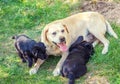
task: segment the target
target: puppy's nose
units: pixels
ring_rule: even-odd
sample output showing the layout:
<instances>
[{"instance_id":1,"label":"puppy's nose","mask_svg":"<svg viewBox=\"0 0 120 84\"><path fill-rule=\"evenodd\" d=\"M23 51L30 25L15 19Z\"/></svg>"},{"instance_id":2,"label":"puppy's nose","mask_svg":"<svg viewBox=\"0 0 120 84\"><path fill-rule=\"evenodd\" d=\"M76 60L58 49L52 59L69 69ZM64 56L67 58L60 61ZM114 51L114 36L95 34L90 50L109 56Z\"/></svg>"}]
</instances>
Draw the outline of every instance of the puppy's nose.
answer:
<instances>
[{"instance_id":1,"label":"puppy's nose","mask_svg":"<svg viewBox=\"0 0 120 84\"><path fill-rule=\"evenodd\" d=\"M65 41L65 37L61 37L63 38L60 38L60 42L64 42Z\"/></svg>"}]
</instances>

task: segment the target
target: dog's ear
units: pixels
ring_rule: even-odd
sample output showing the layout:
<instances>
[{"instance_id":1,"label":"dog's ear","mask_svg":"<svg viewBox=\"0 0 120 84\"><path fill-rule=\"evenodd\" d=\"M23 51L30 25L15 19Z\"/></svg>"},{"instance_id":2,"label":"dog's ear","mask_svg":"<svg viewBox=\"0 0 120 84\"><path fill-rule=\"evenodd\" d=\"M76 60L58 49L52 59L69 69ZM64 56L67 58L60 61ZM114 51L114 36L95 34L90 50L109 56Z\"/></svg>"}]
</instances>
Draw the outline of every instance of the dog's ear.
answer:
<instances>
[{"instance_id":1,"label":"dog's ear","mask_svg":"<svg viewBox=\"0 0 120 84\"><path fill-rule=\"evenodd\" d=\"M45 33L45 38L48 43L48 39L47 36L48 30L46 30Z\"/></svg>"},{"instance_id":2,"label":"dog's ear","mask_svg":"<svg viewBox=\"0 0 120 84\"><path fill-rule=\"evenodd\" d=\"M79 36L77 40L73 43L69 49L70 52L74 47L75 47L80 44L83 40L83 36Z\"/></svg>"},{"instance_id":3,"label":"dog's ear","mask_svg":"<svg viewBox=\"0 0 120 84\"><path fill-rule=\"evenodd\" d=\"M63 26L67 32L68 34L69 32L66 25L64 23Z\"/></svg>"},{"instance_id":4,"label":"dog's ear","mask_svg":"<svg viewBox=\"0 0 120 84\"><path fill-rule=\"evenodd\" d=\"M34 56L43 60L47 58L46 49L45 45L41 42L39 42L35 44L32 50L32 53Z\"/></svg>"},{"instance_id":5,"label":"dog's ear","mask_svg":"<svg viewBox=\"0 0 120 84\"><path fill-rule=\"evenodd\" d=\"M40 42L38 42L38 46L36 47L38 47L43 51L41 52L46 52L46 45L45 47L44 43Z\"/></svg>"},{"instance_id":6,"label":"dog's ear","mask_svg":"<svg viewBox=\"0 0 120 84\"><path fill-rule=\"evenodd\" d=\"M38 52L39 50L35 45L32 49L32 53L36 58L38 56Z\"/></svg>"},{"instance_id":7,"label":"dog's ear","mask_svg":"<svg viewBox=\"0 0 120 84\"><path fill-rule=\"evenodd\" d=\"M86 42L85 45L85 47L88 47L86 48L90 50L88 50L91 55L93 55L95 51L94 50L92 43L88 42Z\"/></svg>"},{"instance_id":8,"label":"dog's ear","mask_svg":"<svg viewBox=\"0 0 120 84\"><path fill-rule=\"evenodd\" d=\"M85 47L89 48L87 49L92 49L93 48L92 43L88 42L85 42Z\"/></svg>"},{"instance_id":9,"label":"dog's ear","mask_svg":"<svg viewBox=\"0 0 120 84\"><path fill-rule=\"evenodd\" d=\"M73 43L77 44L81 43L83 40L83 36L79 36L78 39Z\"/></svg>"},{"instance_id":10,"label":"dog's ear","mask_svg":"<svg viewBox=\"0 0 120 84\"><path fill-rule=\"evenodd\" d=\"M44 54L46 51L46 46L43 44L45 43L39 42L33 47L37 49L35 50L42 51Z\"/></svg>"},{"instance_id":11,"label":"dog's ear","mask_svg":"<svg viewBox=\"0 0 120 84\"><path fill-rule=\"evenodd\" d=\"M42 39L44 43L45 42L47 44L49 44L49 41L47 36L48 30L49 29L47 25L42 31L41 36L41 41Z\"/></svg>"}]
</instances>

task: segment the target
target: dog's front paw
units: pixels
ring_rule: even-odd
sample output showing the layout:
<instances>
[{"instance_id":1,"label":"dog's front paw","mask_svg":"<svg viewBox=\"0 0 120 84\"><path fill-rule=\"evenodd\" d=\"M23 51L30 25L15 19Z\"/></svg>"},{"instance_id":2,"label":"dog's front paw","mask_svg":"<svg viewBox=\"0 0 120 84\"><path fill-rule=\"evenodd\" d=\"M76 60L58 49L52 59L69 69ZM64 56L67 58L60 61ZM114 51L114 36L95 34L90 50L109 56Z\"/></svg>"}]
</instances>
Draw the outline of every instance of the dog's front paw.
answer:
<instances>
[{"instance_id":1,"label":"dog's front paw","mask_svg":"<svg viewBox=\"0 0 120 84\"><path fill-rule=\"evenodd\" d=\"M108 51L108 49L106 48L102 50L102 53L103 55L107 53Z\"/></svg>"},{"instance_id":2,"label":"dog's front paw","mask_svg":"<svg viewBox=\"0 0 120 84\"><path fill-rule=\"evenodd\" d=\"M58 76L60 74L60 70L61 69L57 68L53 71L53 75L56 76Z\"/></svg>"},{"instance_id":3,"label":"dog's front paw","mask_svg":"<svg viewBox=\"0 0 120 84\"><path fill-rule=\"evenodd\" d=\"M32 75L37 73L37 70L35 68L31 68L33 69L30 69L29 74Z\"/></svg>"}]
</instances>

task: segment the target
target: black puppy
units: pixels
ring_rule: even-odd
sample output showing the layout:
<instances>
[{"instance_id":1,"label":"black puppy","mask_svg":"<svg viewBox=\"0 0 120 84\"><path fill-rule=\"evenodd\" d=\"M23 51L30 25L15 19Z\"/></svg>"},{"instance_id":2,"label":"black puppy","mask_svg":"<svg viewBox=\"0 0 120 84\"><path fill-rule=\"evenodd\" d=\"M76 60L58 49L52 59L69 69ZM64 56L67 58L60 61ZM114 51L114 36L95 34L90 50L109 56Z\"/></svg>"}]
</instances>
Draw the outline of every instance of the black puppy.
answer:
<instances>
[{"instance_id":1,"label":"black puppy","mask_svg":"<svg viewBox=\"0 0 120 84\"><path fill-rule=\"evenodd\" d=\"M17 36L13 36L12 39L15 39L15 47L18 52L18 54L20 57L23 63L24 62L28 61L28 66L31 67L32 67L34 61L35 63L38 58L39 58L43 60L45 60L47 58L46 49L45 45L41 42L38 42L38 43L35 41L31 39L25 35L19 35Z\"/></svg>"},{"instance_id":2,"label":"black puppy","mask_svg":"<svg viewBox=\"0 0 120 84\"><path fill-rule=\"evenodd\" d=\"M92 44L88 42L84 41L83 42L83 37L81 36L77 39L78 40L74 42L69 49L69 54L65 61L64 61L61 71L61 73L63 77L67 77L69 79L69 83L67 84L73 84L75 83L75 79L79 78L80 77L86 73L87 71L86 63L87 63L90 58L90 57L94 52L94 50Z\"/></svg>"}]
</instances>

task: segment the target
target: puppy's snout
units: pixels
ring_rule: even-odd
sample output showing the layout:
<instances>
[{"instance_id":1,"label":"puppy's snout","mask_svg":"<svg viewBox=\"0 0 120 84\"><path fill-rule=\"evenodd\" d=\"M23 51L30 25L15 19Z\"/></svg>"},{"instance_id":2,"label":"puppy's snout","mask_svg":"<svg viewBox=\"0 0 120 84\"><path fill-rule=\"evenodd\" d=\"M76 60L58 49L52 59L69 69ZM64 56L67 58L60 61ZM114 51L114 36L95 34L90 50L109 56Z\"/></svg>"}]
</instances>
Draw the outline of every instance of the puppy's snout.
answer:
<instances>
[{"instance_id":1,"label":"puppy's snout","mask_svg":"<svg viewBox=\"0 0 120 84\"><path fill-rule=\"evenodd\" d=\"M65 41L65 37L61 37L63 38L60 38L60 42L64 42Z\"/></svg>"}]
</instances>

